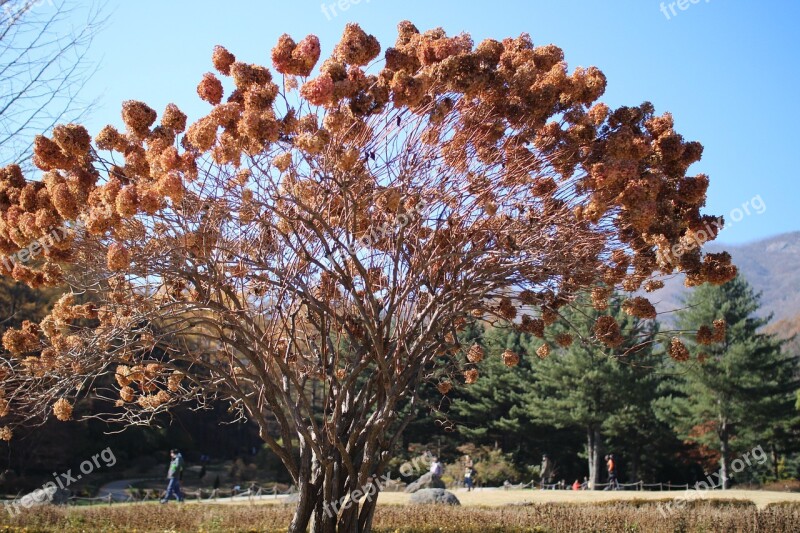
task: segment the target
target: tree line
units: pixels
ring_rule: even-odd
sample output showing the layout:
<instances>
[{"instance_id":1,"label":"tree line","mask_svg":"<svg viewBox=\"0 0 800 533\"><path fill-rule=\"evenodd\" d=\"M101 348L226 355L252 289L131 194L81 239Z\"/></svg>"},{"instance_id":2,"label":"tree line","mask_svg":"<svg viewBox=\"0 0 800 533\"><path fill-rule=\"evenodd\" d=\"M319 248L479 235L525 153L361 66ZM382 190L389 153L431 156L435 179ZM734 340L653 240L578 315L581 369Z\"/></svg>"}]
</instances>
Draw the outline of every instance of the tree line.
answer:
<instances>
[{"instance_id":1,"label":"tree line","mask_svg":"<svg viewBox=\"0 0 800 533\"><path fill-rule=\"evenodd\" d=\"M556 460L558 479L588 479L596 484L605 480L604 454L615 453L623 481L693 483L718 470L728 485L799 477L800 461L800 405L796 405L798 390L798 354L794 345L762 330L770 317L758 317L759 297L741 276L722 286L704 285L693 290L682 309L657 320L642 320L628 315L617 303L605 310L567 312L566 322L584 329L609 311L619 322L626 340L614 349L580 342L545 353L538 338L511 328L497 328L474 322L463 335L463 343L479 343L487 355L480 381L455 395L451 403L442 404L439 395L431 394L430 412L408 430L406 452L428 446L455 462L463 450L500 450L515 469L487 467L488 483L503 482L502 476L517 476L509 481L527 482L536 475L543 453ZM769 453L769 463L733 473L729 463L758 445ZM715 322L722 342L703 345L704 325ZM518 367L505 366L500 355L509 350L522 356Z\"/></svg>"}]
</instances>

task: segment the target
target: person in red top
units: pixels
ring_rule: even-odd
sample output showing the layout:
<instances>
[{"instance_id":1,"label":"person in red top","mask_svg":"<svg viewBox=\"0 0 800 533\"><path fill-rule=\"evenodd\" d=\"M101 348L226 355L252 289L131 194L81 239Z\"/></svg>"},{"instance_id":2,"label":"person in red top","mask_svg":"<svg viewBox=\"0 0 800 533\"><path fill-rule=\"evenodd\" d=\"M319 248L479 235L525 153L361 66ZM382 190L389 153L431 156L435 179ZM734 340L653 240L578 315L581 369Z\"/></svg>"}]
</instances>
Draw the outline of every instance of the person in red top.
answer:
<instances>
[{"instance_id":1,"label":"person in red top","mask_svg":"<svg viewBox=\"0 0 800 533\"><path fill-rule=\"evenodd\" d=\"M619 485L617 479L617 473L615 460L613 455L608 455L606 456L608 475L608 481L609 483L605 490L619 490Z\"/></svg>"},{"instance_id":2,"label":"person in red top","mask_svg":"<svg viewBox=\"0 0 800 533\"><path fill-rule=\"evenodd\" d=\"M576 491L581 490L581 483L576 479L572 486L572 490Z\"/></svg>"}]
</instances>

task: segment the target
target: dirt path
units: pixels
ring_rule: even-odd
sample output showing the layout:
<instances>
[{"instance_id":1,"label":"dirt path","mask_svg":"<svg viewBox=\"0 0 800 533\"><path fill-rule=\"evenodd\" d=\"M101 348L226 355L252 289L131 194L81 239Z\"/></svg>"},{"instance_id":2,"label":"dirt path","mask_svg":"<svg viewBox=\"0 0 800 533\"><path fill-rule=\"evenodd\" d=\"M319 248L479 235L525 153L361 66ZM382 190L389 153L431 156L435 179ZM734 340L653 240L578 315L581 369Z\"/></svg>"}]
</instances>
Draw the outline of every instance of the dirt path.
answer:
<instances>
[{"instance_id":1,"label":"dirt path","mask_svg":"<svg viewBox=\"0 0 800 533\"><path fill-rule=\"evenodd\" d=\"M128 496L127 489L134 483L145 480L142 478L135 479L127 479L110 482L100 487L97 497L106 498L110 495L114 501L128 501Z\"/></svg>"},{"instance_id":2,"label":"dirt path","mask_svg":"<svg viewBox=\"0 0 800 533\"><path fill-rule=\"evenodd\" d=\"M725 491L720 490L710 491L688 491L683 490L663 491L595 491L547 490L528 490L480 489L468 492L464 489L457 489L453 491L464 506L498 506L514 503L588 503L622 500L660 500L685 499L689 500L716 499L751 500L761 509L774 502L791 502L800 503L800 493L733 489ZM398 492L382 492L379 497L379 502L385 504L407 504L410 495Z\"/></svg>"},{"instance_id":3,"label":"dirt path","mask_svg":"<svg viewBox=\"0 0 800 533\"><path fill-rule=\"evenodd\" d=\"M464 489L452 489L464 506L501 506L511 504L538 503L592 503L612 501L643 500L665 501L674 500L727 499L753 501L760 509L777 502L789 502L800 503L800 493L733 489L725 491L688 491L683 490L663 491L588 491L515 489L505 490L501 488L483 488L468 492ZM291 497L283 495L267 495L250 497L242 496L198 500L187 496L187 503L193 504L202 503L239 505L244 504L274 504L293 503ZM100 488L100 496L111 494L115 501L127 501L126 488L141 479L113 481ZM410 495L402 492L382 492L379 496L379 503L389 505L408 505Z\"/></svg>"}]
</instances>

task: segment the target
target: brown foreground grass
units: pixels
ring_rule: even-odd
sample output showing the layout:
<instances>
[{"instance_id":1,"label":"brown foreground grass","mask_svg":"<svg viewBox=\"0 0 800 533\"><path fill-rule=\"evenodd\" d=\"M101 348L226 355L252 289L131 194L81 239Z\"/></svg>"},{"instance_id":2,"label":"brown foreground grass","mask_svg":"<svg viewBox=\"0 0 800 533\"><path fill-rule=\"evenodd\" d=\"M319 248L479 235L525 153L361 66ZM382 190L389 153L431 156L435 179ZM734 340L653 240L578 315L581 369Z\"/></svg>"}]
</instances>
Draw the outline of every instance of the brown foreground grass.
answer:
<instances>
[{"instance_id":1,"label":"brown foreground grass","mask_svg":"<svg viewBox=\"0 0 800 533\"><path fill-rule=\"evenodd\" d=\"M603 532L748 532L783 533L796 532L800 523L800 505L793 503L772 504L761 510L753 502L712 500L691 502L684 508L663 515L653 501L633 500L625 502L610 502L590 504L533 504L521 506L481 507L457 507L381 505L376 514L374 532L515 532L573 532L580 531ZM53 532L66 533L89 532L242 532L285 531L293 509L286 505L182 505L134 504L128 505L32 509L13 517L6 514L0 520L0 532Z\"/></svg>"}]
</instances>

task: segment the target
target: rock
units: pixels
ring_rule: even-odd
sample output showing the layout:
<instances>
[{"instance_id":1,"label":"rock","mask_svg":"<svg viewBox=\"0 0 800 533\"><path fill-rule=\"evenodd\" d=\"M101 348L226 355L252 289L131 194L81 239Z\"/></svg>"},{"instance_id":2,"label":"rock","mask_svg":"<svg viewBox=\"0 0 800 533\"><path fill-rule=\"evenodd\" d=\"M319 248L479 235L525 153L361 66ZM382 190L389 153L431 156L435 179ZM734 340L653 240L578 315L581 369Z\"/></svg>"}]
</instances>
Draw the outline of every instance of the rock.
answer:
<instances>
[{"instance_id":1,"label":"rock","mask_svg":"<svg viewBox=\"0 0 800 533\"><path fill-rule=\"evenodd\" d=\"M50 499L50 503L57 505L63 505L68 503L71 493L69 490L61 489L56 489L52 495Z\"/></svg>"},{"instance_id":2,"label":"rock","mask_svg":"<svg viewBox=\"0 0 800 533\"><path fill-rule=\"evenodd\" d=\"M382 485L381 492L401 492L405 490L406 484L399 480L395 479L387 479Z\"/></svg>"},{"instance_id":3,"label":"rock","mask_svg":"<svg viewBox=\"0 0 800 533\"><path fill-rule=\"evenodd\" d=\"M446 490L438 488L428 488L424 489L421 489L412 494L410 498L410 504L435 504L456 505L460 505L460 502L454 494Z\"/></svg>"},{"instance_id":4,"label":"rock","mask_svg":"<svg viewBox=\"0 0 800 533\"><path fill-rule=\"evenodd\" d=\"M15 500L9 504L16 509L36 507L49 504L62 505L67 503L71 494L70 491L57 488L54 483L49 487L37 489Z\"/></svg>"},{"instance_id":5,"label":"rock","mask_svg":"<svg viewBox=\"0 0 800 533\"><path fill-rule=\"evenodd\" d=\"M434 478L430 472L423 475L415 481L409 484L405 489L405 493L414 493L422 489L445 489L446 487L440 478Z\"/></svg>"}]
</instances>

